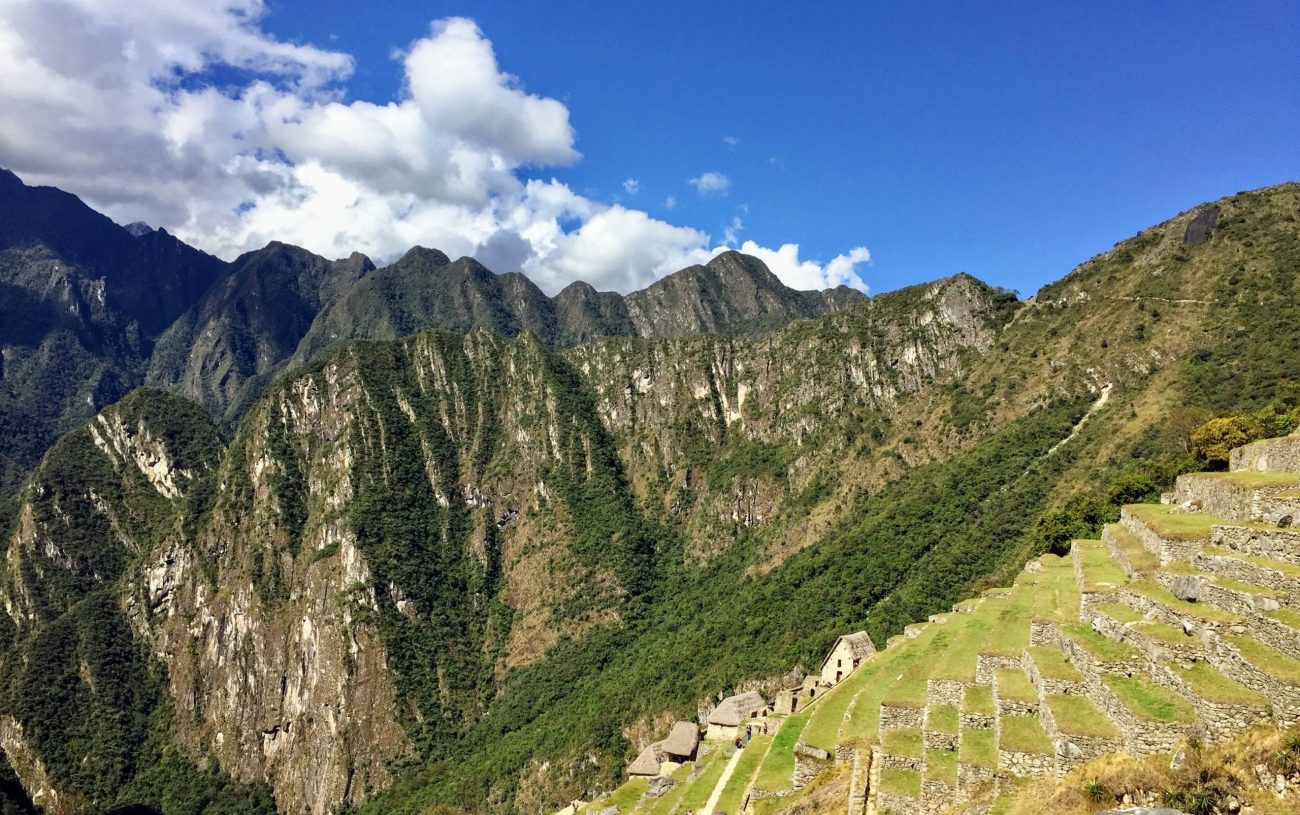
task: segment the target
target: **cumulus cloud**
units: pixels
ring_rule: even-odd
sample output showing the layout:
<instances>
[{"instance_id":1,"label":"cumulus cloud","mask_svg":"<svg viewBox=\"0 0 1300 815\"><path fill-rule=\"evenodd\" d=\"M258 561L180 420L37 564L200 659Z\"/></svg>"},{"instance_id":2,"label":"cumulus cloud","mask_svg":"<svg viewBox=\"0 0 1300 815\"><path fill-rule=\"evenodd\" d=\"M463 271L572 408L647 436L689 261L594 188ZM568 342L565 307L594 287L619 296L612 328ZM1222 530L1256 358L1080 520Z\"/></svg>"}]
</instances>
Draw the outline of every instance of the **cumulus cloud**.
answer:
<instances>
[{"instance_id":1,"label":"cumulus cloud","mask_svg":"<svg viewBox=\"0 0 1300 815\"><path fill-rule=\"evenodd\" d=\"M730 179L725 175L719 172L710 171L688 180L689 184L694 187L701 196L716 196L725 195L730 187Z\"/></svg>"},{"instance_id":2,"label":"cumulus cloud","mask_svg":"<svg viewBox=\"0 0 1300 815\"><path fill-rule=\"evenodd\" d=\"M798 289L810 289L839 286L848 286L866 292L869 287L856 271L858 266L870 260L870 252L864 247L856 247L845 253L837 256L824 265L813 260L800 258L800 248L798 244L788 243L775 250L761 246L752 241L744 241L739 251L757 257L765 263L774 274L790 287Z\"/></svg>"},{"instance_id":3,"label":"cumulus cloud","mask_svg":"<svg viewBox=\"0 0 1300 815\"><path fill-rule=\"evenodd\" d=\"M578 277L600 288L629 291L722 250L706 233L580 195L558 180L521 180L521 169L565 166L580 159L568 110L560 101L530 92L500 66L491 43L474 22L461 18L440 19L398 56L405 76L402 91L392 102L343 101L354 59L336 50L279 41L261 29L265 0L0 0L0 162L31 183L51 184L77 193L121 222L145 220L225 258L279 239L334 257L360 250L383 262L418 244L438 247L450 255L473 254L498 271L523 271L552 293ZM857 249L822 266L799 258L797 245L766 252L783 263L772 269L792 286L859 285L855 267L867 257ZM701 194L725 195L730 183L721 173L706 173L691 182ZM629 177L623 189L633 195L640 183Z\"/></svg>"}]
</instances>

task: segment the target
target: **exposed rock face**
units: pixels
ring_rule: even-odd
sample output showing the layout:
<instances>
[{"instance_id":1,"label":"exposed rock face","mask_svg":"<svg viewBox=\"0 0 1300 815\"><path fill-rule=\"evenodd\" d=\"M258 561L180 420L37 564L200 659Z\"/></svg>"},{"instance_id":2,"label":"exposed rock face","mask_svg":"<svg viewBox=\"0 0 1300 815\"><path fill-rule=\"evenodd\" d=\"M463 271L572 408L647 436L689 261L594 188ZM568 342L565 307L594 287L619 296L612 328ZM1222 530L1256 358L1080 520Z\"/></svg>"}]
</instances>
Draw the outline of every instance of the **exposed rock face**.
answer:
<instances>
[{"instance_id":1,"label":"exposed rock face","mask_svg":"<svg viewBox=\"0 0 1300 815\"><path fill-rule=\"evenodd\" d=\"M232 264L230 273L207 291L203 298L178 318L158 341L147 377L148 384L173 390L203 405L213 417L230 425L247 410L268 379L297 347L318 313L375 268L368 258L359 254L332 262L295 247L273 242L263 249L243 255Z\"/></svg>"},{"instance_id":2,"label":"exposed rock face","mask_svg":"<svg viewBox=\"0 0 1300 815\"><path fill-rule=\"evenodd\" d=\"M1201 583L1200 579L1193 575L1178 575L1174 580L1171 590L1174 595L1180 599L1193 602L1198 600L1200 595Z\"/></svg>"},{"instance_id":3,"label":"exposed rock face","mask_svg":"<svg viewBox=\"0 0 1300 815\"><path fill-rule=\"evenodd\" d=\"M1201 210L1188 224L1184 236L1183 242L1185 246L1192 247L1201 243L1208 238L1217 222L1220 212L1219 207L1212 205Z\"/></svg>"}]
</instances>

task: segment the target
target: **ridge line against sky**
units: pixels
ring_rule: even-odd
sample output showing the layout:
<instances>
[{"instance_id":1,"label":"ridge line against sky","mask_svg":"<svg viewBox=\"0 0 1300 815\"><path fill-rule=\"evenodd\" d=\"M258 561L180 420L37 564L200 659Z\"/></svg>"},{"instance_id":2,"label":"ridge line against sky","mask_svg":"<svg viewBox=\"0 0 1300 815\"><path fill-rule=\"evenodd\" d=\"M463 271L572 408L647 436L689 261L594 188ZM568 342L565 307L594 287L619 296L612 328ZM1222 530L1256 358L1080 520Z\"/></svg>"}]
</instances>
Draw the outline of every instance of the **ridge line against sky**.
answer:
<instances>
[{"instance_id":1,"label":"ridge line against sky","mask_svg":"<svg viewBox=\"0 0 1300 815\"><path fill-rule=\"evenodd\" d=\"M427 3L260 0L0 0L0 163L30 182L67 188L119 221L145 220L225 258L279 239L331 257L361 250L383 263L416 243L476 257L495 272L523 271L551 294L576 278L625 293L728 247L756 254L786 283L800 289L841 285L886 290L963 271L1027 293L1124 237L1207 199L1300 176L1300 55L1300 5L1272 0L1235 8L1156 1L1137 8L1107 0L1079 9L1010 0L989 10L958 3L830 3L802 11L776 2L628 4L616 14L590 0Z\"/></svg>"}]
</instances>

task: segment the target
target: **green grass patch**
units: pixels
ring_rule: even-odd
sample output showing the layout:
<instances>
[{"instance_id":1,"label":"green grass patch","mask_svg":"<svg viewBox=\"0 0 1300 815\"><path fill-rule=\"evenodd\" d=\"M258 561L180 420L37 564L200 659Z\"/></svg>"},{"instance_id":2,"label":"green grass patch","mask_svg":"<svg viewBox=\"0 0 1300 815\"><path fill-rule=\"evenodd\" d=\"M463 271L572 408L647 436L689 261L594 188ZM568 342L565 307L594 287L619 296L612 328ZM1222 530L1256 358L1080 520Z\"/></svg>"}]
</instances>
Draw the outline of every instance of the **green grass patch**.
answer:
<instances>
[{"instance_id":1,"label":"green grass patch","mask_svg":"<svg viewBox=\"0 0 1300 815\"><path fill-rule=\"evenodd\" d=\"M1071 561L1053 556L1056 562L1048 565L1048 558L1044 558L1044 572L1039 581L1032 618L1036 620L1062 623L1075 622L1078 618L1080 597Z\"/></svg>"},{"instance_id":2,"label":"green grass patch","mask_svg":"<svg viewBox=\"0 0 1300 815\"><path fill-rule=\"evenodd\" d=\"M957 735L959 726L959 712L954 705L938 705L928 708L925 728L929 731Z\"/></svg>"},{"instance_id":3,"label":"green grass patch","mask_svg":"<svg viewBox=\"0 0 1300 815\"><path fill-rule=\"evenodd\" d=\"M1134 623L1141 622L1144 618L1143 614L1128 606L1118 603L1108 603L1091 606L1090 610L1099 612L1120 623Z\"/></svg>"},{"instance_id":4,"label":"green grass patch","mask_svg":"<svg viewBox=\"0 0 1300 815\"><path fill-rule=\"evenodd\" d=\"M1300 632L1300 613L1293 609L1284 607L1275 611L1263 612L1265 616L1275 619L1292 628Z\"/></svg>"},{"instance_id":5,"label":"green grass patch","mask_svg":"<svg viewBox=\"0 0 1300 815\"><path fill-rule=\"evenodd\" d=\"M924 747L922 734L920 730L910 729L898 729L885 731L881 737L883 752L888 755L917 758L921 758L924 753Z\"/></svg>"},{"instance_id":6,"label":"green grass patch","mask_svg":"<svg viewBox=\"0 0 1300 815\"><path fill-rule=\"evenodd\" d=\"M1041 676L1048 678L1069 681L1082 681L1082 675L1060 648L1052 647L1034 647L1026 650Z\"/></svg>"},{"instance_id":7,"label":"green grass patch","mask_svg":"<svg viewBox=\"0 0 1300 815\"><path fill-rule=\"evenodd\" d=\"M958 771L957 767L958 761L958 753L953 750L925 750L925 778L939 781L953 786L957 785Z\"/></svg>"},{"instance_id":8,"label":"green grass patch","mask_svg":"<svg viewBox=\"0 0 1300 815\"><path fill-rule=\"evenodd\" d=\"M871 742L878 737L880 704L898 677L898 672L905 671L921 654L917 651L900 645L900 649L882 654L880 663L871 662L865 669L871 671L864 679L864 686L855 696L839 726L838 743L860 740Z\"/></svg>"},{"instance_id":9,"label":"green grass patch","mask_svg":"<svg viewBox=\"0 0 1300 815\"><path fill-rule=\"evenodd\" d=\"M1191 474L1191 478L1212 480L1228 482L1246 488L1291 487L1300 484L1300 477L1296 473L1280 472L1238 471L1234 472L1206 472Z\"/></svg>"},{"instance_id":10,"label":"green grass patch","mask_svg":"<svg viewBox=\"0 0 1300 815\"><path fill-rule=\"evenodd\" d=\"M997 769L997 748L995 732L991 729L963 728L961 733L958 754L959 762L976 765L992 769Z\"/></svg>"},{"instance_id":11,"label":"green grass patch","mask_svg":"<svg viewBox=\"0 0 1300 815\"><path fill-rule=\"evenodd\" d=\"M1038 692L1022 668L1000 668L995 671L995 685L998 695L1003 698L1032 704L1038 702Z\"/></svg>"},{"instance_id":12,"label":"green grass patch","mask_svg":"<svg viewBox=\"0 0 1300 815\"><path fill-rule=\"evenodd\" d=\"M1137 572L1147 572L1160 567L1159 557L1148 549L1126 528L1120 524L1110 524L1105 529L1105 534L1110 536L1122 553L1132 569Z\"/></svg>"},{"instance_id":13,"label":"green grass patch","mask_svg":"<svg viewBox=\"0 0 1300 815\"><path fill-rule=\"evenodd\" d=\"M1000 720L1001 736L999 748L1005 751L1048 755L1053 753L1053 746L1037 717L1025 716L1002 716Z\"/></svg>"},{"instance_id":14,"label":"green grass patch","mask_svg":"<svg viewBox=\"0 0 1300 815\"><path fill-rule=\"evenodd\" d=\"M1225 635L1223 639L1239 650L1247 660L1258 668L1285 683L1292 685L1300 685L1300 661L1247 636L1233 635Z\"/></svg>"},{"instance_id":15,"label":"green grass patch","mask_svg":"<svg viewBox=\"0 0 1300 815\"><path fill-rule=\"evenodd\" d=\"M880 791L887 794L902 796L918 797L921 792L922 775L915 771L892 768L885 768L881 770L880 783Z\"/></svg>"},{"instance_id":16,"label":"green grass patch","mask_svg":"<svg viewBox=\"0 0 1300 815\"><path fill-rule=\"evenodd\" d=\"M1189 667L1171 666L1171 670L1186 683L1193 693L1207 701L1223 704L1264 705L1268 702L1263 696L1227 677L1205 662L1196 662Z\"/></svg>"},{"instance_id":17,"label":"green grass patch","mask_svg":"<svg viewBox=\"0 0 1300 815\"><path fill-rule=\"evenodd\" d=\"M1058 729L1062 732L1075 735L1099 737L1121 737L1121 732L1103 711L1099 710L1093 703L1084 696L1072 695L1057 695L1048 697L1047 701Z\"/></svg>"},{"instance_id":18,"label":"green grass patch","mask_svg":"<svg viewBox=\"0 0 1300 815\"><path fill-rule=\"evenodd\" d=\"M671 776L678 783L663 795L656 798L649 799L637 812L641 815L669 815L684 796L689 786L688 780L694 767L690 762L678 768Z\"/></svg>"},{"instance_id":19,"label":"green grass patch","mask_svg":"<svg viewBox=\"0 0 1300 815\"><path fill-rule=\"evenodd\" d=\"M635 778L628 781L614 791L606 798L588 804L586 808L579 811L583 813L591 813L598 812L610 807L618 807L620 811L626 811L634 807L648 789L649 780L645 778Z\"/></svg>"},{"instance_id":20,"label":"green grass patch","mask_svg":"<svg viewBox=\"0 0 1300 815\"><path fill-rule=\"evenodd\" d=\"M1181 627L1162 622L1153 621L1138 624L1134 626L1134 630L1155 640L1169 645L1199 647L1199 641L1187 635Z\"/></svg>"},{"instance_id":21,"label":"green grass patch","mask_svg":"<svg viewBox=\"0 0 1300 815\"><path fill-rule=\"evenodd\" d=\"M1089 626L1080 624L1062 628L1064 634L1083 649L1096 658L1107 662L1125 662L1139 658L1139 652L1131 646L1111 640L1093 629Z\"/></svg>"},{"instance_id":22,"label":"green grass patch","mask_svg":"<svg viewBox=\"0 0 1300 815\"><path fill-rule=\"evenodd\" d=\"M969 686L964 689L963 695L962 712L971 714L991 716L995 714L995 705L991 686Z\"/></svg>"},{"instance_id":23,"label":"green grass patch","mask_svg":"<svg viewBox=\"0 0 1300 815\"><path fill-rule=\"evenodd\" d=\"M1128 580L1128 575L1114 559L1104 543L1100 541L1076 541L1075 550L1083 574L1084 590L1092 592L1109 590L1124 585Z\"/></svg>"},{"instance_id":24,"label":"green grass patch","mask_svg":"<svg viewBox=\"0 0 1300 815\"><path fill-rule=\"evenodd\" d=\"M1030 637L1030 621L1033 616L1038 591L1042 581L1035 583L1023 583L1016 586L1006 605L1000 612L992 634L984 641L979 653L999 655L1017 655L1028 646Z\"/></svg>"},{"instance_id":25,"label":"green grass patch","mask_svg":"<svg viewBox=\"0 0 1300 815\"><path fill-rule=\"evenodd\" d=\"M1239 619L1238 615L1197 602L1191 602L1179 599L1167 588L1153 579L1144 579L1130 584L1129 588L1136 593L1170 609L1181 615L1187 616L1202 620L1231 624L1235 624Z\"/></svg>"},{"instance_id":26,"label":"green grass patch","mask_svg":"<svg viewBox=\"0 0 1300 815\"><path fill-rule=\"evenodd\" d=\"M795 762L793 748L800 740L808 721L807 714L796 714L787 718L784 723L774 736L771 747L768 751L759 769L754 786L767 790L782 790L790 788Z\"/></svg>"},{"instance_id":27,"label":"green grass patch","mask_svg":"<svg viewBox=\"0 0 1300 815\"><path fill-rule=\"evenodd\" d=\"M707 757L708 763L694 781L688 783L688 788L679 802L679 811L695 811L703 807L707 802L735 748L728 744Z\"/></svg>"},{"instance_id":28,"label":"green grass patch","mask_svg":"<svg viewBox=\"0 0 1300 815\"><path fill-rule=\"evenodd\" d=\"M967 615L956 615L945 627L945 647L942 655L937 661L929 678L971 682L975 681L978 654L983 643L993 629L997 616L1005 605L1005 600L988 599L974 613Z\"/></svg>"},{"instance_id":29,"label":"green grass patch","mask_svg":"<svg viewBox=\"0 0 1300 815\"><path fill-rule=\"evenodd\" d=\"M1171 512L1175 508L1171 505L1151 504L1125 505L1124 510L1156 532L1159 537L1168 540L1209 540L1212 526L1234 523L1231 521L1198 513Z\"/></svg>"},{"instance_id":30,"label":"green grass patch","mask_svg":"<svg viewBox=\"0 0 1300 815\"><path fill-rule=\"evenodd\" d=\"M1212 577L1214 583L1223 588L1247 594L1270 597L1278 595L1275 591L1246 582L1226 575L1217 574Z\"/></svg>"},{"instance_id":31,"label":"green grass patch","mask_svg":"<svg viewBox=\"0 0 1300 815\"><path fill-rule=\"evenodd\" d=\"M884 665L875 663L881 657L872 657L837 686L825 692L809 711L810 718L806 727L803 740L809 744L829 750L834 749L845 713L859 691L883 671Z\"/></svg>"},{"instance_id":32,"label":"green grass patch","mask_svg":"<svg viewBox=\"0 0 1300 815\"><path fill-rule=\"evenodd\" d=\"M741 756L732 775L725 786L714 811L728 813L739 812L745 792L758 767L770 753L770 748L774 741L773 736L759 736L752 737L748 746L744 748Z\"/></svg>"},{"instance_id":33,"label":"green grass patch","mask_svg":"<svg viewBox=\"0 0 1300 815\"><path fill-rule=\"evenodd\" d=\"M1183 723L1193 721L1196 715L1193 706L1177 693L1156 684L1143 676L1123 677L1104 673L1102 680L1129 710L1144 718L1167 723Z\"/></svg>"}]
</instances>

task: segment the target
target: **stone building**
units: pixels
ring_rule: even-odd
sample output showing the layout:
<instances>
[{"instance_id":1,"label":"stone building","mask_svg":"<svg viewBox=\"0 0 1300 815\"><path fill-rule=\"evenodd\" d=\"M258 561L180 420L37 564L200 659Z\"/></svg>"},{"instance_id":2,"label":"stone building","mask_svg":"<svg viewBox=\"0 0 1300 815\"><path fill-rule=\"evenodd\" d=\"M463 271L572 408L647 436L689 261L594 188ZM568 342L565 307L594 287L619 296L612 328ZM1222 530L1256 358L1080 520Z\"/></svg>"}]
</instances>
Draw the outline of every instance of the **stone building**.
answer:
<instances>
[{"instance_id":1,"label":"stone building","mask_svg":"<svg viewBox=\"0 0 1300 815\"><path fill-rule=\"evenodd\" d=\"M790 715L796 713L805 708L822 691L819 675L810 675L804 678L801 686L781 691L774 700L774 713Z\"/></svg>"},{"instance_id":2,"label":"stone building","mask_svg":"<svg viewBox=\"0 0 1300 815\"><path fill-rule=\"evenodd\" d=\"M731 740L736 738L742 727L748 724L762 724L771 711L768 705L758 693L753 691L728 697L721 702L709 716L706 738Z\"/></svg>"},{"instance_id":3,"label":"stone building","mask_svg":"<svg viewBox=\"0 0 1300 815\"><path fill-rule=\"evenodd\" d=\"M820 675L822 684L833 686L849 676L865 659L877 651L867 632L860 631L838 637L823 663Z\"/></svg>"},{"instance_id":4,"label":"stone building","mask_svg":"<svg viewBox=\"0 0 1300 815\"><path fill-rule=\"evenodd\" d=\"M670 733L665 739L653 743L644 748L629 766L626 773L630 776L655 777L668 774L682 764L695 759L699 740L699 729L694 723L680 721L675 723Z\"/></svg>"}]
</instances>

